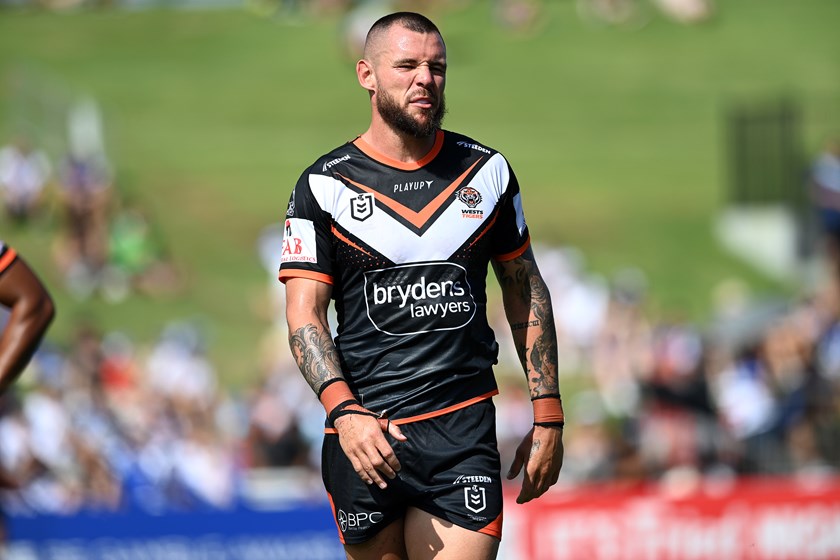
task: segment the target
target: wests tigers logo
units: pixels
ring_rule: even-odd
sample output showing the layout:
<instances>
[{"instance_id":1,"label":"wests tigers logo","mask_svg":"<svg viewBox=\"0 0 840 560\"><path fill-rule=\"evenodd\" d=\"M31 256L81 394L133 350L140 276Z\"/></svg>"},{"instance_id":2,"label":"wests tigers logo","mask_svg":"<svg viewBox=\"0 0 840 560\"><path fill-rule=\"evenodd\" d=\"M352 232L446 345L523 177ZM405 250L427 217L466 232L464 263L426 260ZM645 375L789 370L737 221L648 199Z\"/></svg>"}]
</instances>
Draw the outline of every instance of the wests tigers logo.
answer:
<instances>
[{"instance_id":1,"label":"wests tigers logo","mask_svg":"<svg viewBox=\"0 0 840 560\"><path fill-rule=\"evenodd\" d=\"M458 199L470 208L474 208L480 204L482 200L481 194L473 187L465 186L457 191L457 195Z\"/></svg>"}]
</instances>

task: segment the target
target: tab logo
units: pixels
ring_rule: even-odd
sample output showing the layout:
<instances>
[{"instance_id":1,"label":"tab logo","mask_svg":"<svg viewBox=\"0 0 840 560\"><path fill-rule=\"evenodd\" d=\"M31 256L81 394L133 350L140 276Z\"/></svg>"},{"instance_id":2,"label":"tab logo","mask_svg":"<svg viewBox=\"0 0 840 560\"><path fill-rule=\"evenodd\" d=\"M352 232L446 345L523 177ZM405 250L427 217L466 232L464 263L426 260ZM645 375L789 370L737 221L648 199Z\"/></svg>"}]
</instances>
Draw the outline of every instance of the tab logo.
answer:
<instances>
[{"instance_id":1,"label":"tab logo","mask_svg":"<svg viewBox=\"0 0 840 560\"><path fill-rule=\"evenodd\" d=\"M365 292L368 316L375 328L387 334L398 336L462 328L470 322L475 314L477 306L473 298L465 269L453 263L441 262L413 265L405 265L365 272Z\"/></svg>"},{"instance_id":2,"label":"tab logo","mask_svg":"<svg viewBox=\"0 0 840 560\"><path fill-rule=\"evenodd\" d=\"M294 262L300 262L317 263L317 259L314 224L312 221L298 218L289 218L285 220L283 244L281 259L281 263Z\"/></svg>"}]
</instances>

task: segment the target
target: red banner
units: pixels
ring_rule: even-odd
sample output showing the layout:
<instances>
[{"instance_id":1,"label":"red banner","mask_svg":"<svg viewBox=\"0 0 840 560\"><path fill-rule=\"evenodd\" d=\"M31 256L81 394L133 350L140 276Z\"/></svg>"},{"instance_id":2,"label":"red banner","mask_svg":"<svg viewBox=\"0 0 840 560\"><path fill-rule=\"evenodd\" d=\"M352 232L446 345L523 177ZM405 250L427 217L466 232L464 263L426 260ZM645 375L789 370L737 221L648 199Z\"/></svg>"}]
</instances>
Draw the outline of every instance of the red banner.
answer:
<instances>
[{"instance_id":1,"label":"red banner","mask_svg":"<svg viewBox=\"0 0 840 560\"><path fill-rule=\"evenodd\" d=\"M570 489L555 488L536 501L523 505L516 504L514 491L505 496L505 523L501 557L507 559L530 560L840 560L840 478L798 479L791 478L730 481L678 487L645 487L589 486Z\"/></svg>"}]
</instances>

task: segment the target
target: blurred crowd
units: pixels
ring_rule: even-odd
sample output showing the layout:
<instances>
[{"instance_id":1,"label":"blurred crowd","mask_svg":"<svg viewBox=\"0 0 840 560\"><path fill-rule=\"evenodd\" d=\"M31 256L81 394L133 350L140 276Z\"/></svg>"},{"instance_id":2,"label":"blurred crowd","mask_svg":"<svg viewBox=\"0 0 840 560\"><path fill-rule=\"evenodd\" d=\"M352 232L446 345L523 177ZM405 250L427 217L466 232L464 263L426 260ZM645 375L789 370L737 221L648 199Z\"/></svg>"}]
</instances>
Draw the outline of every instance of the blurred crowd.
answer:
<instances>
[{"instance_id":1,"label":"blurred crowd","mask_svg":"<svg viewBox=\"0 0 840 560\"><path fill-rule=\"evenodd\" d=\"M537 247L537 257L552 294L560 342L561 380L568 419L563 483L599 481L667 484L683 490L710 478L728 481L739 475L833 474L840 463L840 316L828 295L757 305L732 286L721 288L719 319L703 328L675 318L652 318L645 301L645 278L637 271L626 271L609 282L587 273L581 255L574 250ZM288 473L295 485L278 491L290 495L317 495L324 413L291 359L282 318L283 290L271 287L276 319L260 345L260 381L237 395L219 384L199 325L171 323L152 346L143 348L119 332L100 333L94 325L81 326L69 352L45 344L20 382L17 395L6 396L0 408L0 464L7 487L2 493L3 510L15 514L50 513L138 508L152 512L236 507L253 496L254 473ZM500 340L498 415L499 446L506 462L532 422L531 407L499 301L490 320ZM268 248L278 232L268 229L260 247ZM275 255L265 252L267 270Z\"/></svg>"},{"instance_id":2,"label":"blurred crowd","mask_svg":"<svg viewBox=\"0 0 840 560\"><path fill-rule=\"evenodd\" d=\"M59 11L87 8L136 10L162 8L195 9L244 8L257 16L274 19L287 24L300 24L308 18L341 17L343 42L351 56L355 56L359 48L359 34L362 41L367 30L374 21L386 13L401 10L417 11L434 16L443 12L464 9L476 0L0 0L0 8L29 7L34 6L45 9ZM575 0L574 4L579 18L587 24L598 26L616 26L626 28L641 28L648 24L657 14L679 24L698 24L712 19L717 11L713 0ZM491 0L490 4L494 21L501 29L517 33L532 33L540 31L547 20L547 0Z\"/></svg>"},{"instance_id":3,"label":"blurred crowd","mask_svg":"<svg viewBox=\"0 0 840 560\"><path fill-rule=\"evenodd\" d=\"M141 207L127 203L114 183L114 175L104 147L101 118L95 103L89 99L74 107L69 113L65 154L53 161L28 135L20 134L0 149L0 195L7 222L19 228L46 226L56 232L53 242L53 260L71 294L78 299L85 299L97 294L110 301L121 301L134 292L156 295L177 291L179 284L178 273L166 250L166 245Z\"/></svg>"}]
</instances>

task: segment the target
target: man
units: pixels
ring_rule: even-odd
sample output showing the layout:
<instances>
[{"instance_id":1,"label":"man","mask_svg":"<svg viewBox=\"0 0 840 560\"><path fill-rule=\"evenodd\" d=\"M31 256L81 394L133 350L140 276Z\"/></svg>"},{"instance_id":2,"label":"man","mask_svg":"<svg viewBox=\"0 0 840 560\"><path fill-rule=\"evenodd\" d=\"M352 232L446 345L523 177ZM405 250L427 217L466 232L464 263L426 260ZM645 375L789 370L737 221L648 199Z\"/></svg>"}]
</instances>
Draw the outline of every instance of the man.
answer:
<instances>
[{"instance_id":1,"label":"man","mask_svg":"<svg viewBox=\"0 0 840 560\"><path fill-rule=\"evenodd\" d=\"M360 85L370 93L371 125L361 136L323 156L304 172L293 191L287 212L279 278L286 283L290 346L302 373L325 407L329 419L323 449L323 475L347 558L451 558L461 560L495 558L501 536L502 495L492 399L497 390L492 371L499 350L485 316L487 264L492 261L502 288L506 313L527 378L535 412L535 426L518 448L508 479L525 469L519 504L538 497L557 481L562 462L563 413L557 382L556 337L548 292L534 261L515 176L501 154L469 138L441 129L447 61L444 41L433 23L419 14L400 12L379 19L368 32L364 53L356 68ZM333 342L327 318L329 299L335 299L339 333Z\"/></svg>"},{"instance_id":2,"label":"man","mask_svg":"<svg viewBox=\"0 0 840 560\"><path fill-rule=\"evenodd\" d=\"M48 292L34 272L17 254L15 250L0 241L0 304L10 309L8 320L0 335L0 395L4 394L23 370L34 353L54 316L54 304Z\"/></svg>"}]
</instances>

